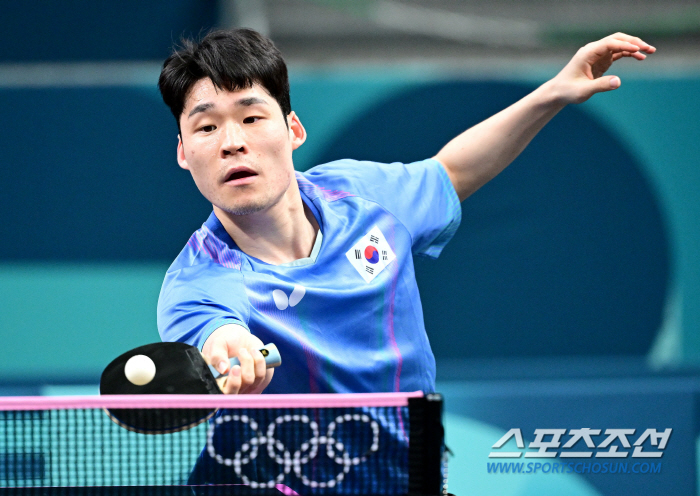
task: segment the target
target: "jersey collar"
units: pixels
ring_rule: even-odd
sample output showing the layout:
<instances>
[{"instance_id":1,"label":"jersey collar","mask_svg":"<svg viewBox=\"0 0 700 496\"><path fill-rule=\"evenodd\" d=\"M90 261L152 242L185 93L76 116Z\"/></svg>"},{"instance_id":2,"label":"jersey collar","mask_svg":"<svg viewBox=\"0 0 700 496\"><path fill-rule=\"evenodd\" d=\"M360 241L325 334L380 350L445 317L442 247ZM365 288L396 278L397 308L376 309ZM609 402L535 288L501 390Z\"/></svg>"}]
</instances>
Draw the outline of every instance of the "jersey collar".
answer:
<instances>
[{"instance_id":1,"label":"jersey collar","mask_svg":"<svg viewBox=\"0 0 700 496\"><path fill-rule=\"evenodd\" d=\"M276 265L282 267L292 267L312 264L315 262L321 247L323 236L322 231L323 229L322 216L318 208L305 192L300 189L300 196L305 205L313 214L319 226L319 231L315 239L311 254L307 257L282 264ZM215 236L226 244L231 249L237 251L250 260L262 264L271 265L247 254L239 248L224 227L213 210L204 224Z\"/></svg>"}]
</instances>

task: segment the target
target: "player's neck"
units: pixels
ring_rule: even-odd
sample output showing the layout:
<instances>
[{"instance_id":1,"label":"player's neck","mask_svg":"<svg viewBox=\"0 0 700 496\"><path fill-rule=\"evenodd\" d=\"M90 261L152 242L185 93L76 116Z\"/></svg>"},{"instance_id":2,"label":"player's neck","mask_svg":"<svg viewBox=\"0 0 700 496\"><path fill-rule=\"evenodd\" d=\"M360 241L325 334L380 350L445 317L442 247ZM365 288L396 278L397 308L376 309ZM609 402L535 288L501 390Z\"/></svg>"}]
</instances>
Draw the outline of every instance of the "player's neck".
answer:
<instances>
[{"instance_id":1,"label":"player's neck","mask_svg":"<svg viewBox=\"0 0 700 496\"><path fill-rule=\"evenodd\" d=\"M292 186L281 199L278 203L266 210L252 214L239 216L231 215L214 206L215 213L228 233L243 252L262 261L276 265L308 257L311 253L319 227L314 215L305 205L301 197L295 180Z\"/></svg>"}]
</instances>

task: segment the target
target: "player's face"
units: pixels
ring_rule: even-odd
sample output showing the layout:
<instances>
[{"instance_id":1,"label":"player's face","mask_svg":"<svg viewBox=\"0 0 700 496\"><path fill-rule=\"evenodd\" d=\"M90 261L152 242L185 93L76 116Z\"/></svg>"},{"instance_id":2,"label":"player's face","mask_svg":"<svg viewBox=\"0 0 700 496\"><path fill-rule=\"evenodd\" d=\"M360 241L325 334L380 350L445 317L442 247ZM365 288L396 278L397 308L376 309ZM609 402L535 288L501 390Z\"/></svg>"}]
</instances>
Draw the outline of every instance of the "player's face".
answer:
<instances>
[{"instance_id":1,"label":"player's face","mask_svg":"<svg viewBox=\"0 0 700 496\"><path fill-rule=\"evenodd\" d=\"M283 198L294 178L292 151L300 146L307 137L304 129L294 112L285 118L278 103L260 86L256 84L251 88L231 92L215 88L208 78L195 83L188 94L180 121L181 134L178 146L178 162L182 168L190 171L199 190L214 206L231 215L245 215L269 209Z\"/></svg>"}]
</instances>

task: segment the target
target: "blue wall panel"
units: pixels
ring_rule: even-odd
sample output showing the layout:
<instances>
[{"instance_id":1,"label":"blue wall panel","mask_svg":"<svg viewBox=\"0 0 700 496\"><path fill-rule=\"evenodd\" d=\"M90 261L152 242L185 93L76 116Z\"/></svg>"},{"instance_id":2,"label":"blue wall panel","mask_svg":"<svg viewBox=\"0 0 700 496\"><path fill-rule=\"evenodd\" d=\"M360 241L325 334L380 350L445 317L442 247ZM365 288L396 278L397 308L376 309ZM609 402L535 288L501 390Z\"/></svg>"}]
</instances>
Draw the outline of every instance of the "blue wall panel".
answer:
<instances>
[{"instance_id":1,"label":"blue wall panel","mask_svg":"<svg viewBox=\"0 0 700 496\"><path fill-rule=\"evenodd\" d=\"M169 55L171 45L183 35L191 35L215 26L218 3L214 0L150 0L146 1L130 0L108 1L68 0L55 1L25 0L21 2L3 2L1 7L0 24L0 62L12 62L97 61L163 59Z\"/></svg>"}]
</instances>

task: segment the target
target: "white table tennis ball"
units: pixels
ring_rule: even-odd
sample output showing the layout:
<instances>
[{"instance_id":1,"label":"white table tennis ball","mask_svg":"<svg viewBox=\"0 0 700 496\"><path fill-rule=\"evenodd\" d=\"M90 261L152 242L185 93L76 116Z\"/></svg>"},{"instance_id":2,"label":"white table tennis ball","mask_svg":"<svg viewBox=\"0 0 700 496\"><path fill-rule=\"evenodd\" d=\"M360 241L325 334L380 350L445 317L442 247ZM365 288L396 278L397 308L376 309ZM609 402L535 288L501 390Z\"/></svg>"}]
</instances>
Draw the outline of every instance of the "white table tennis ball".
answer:
<instances>
[{"instance_id":1,"label":"white table tennis ball","mask_svg":"<svg viewBox=\"0 0 700 496\"><path fill-rule=\"evenodd\" d=\"M133 384L139 386L145 385L151 382L155 376L156 370L155 363L148 356L142 355L135 355L126 362L124 369L125 377Z\"/></svg>"}]
</instances>

